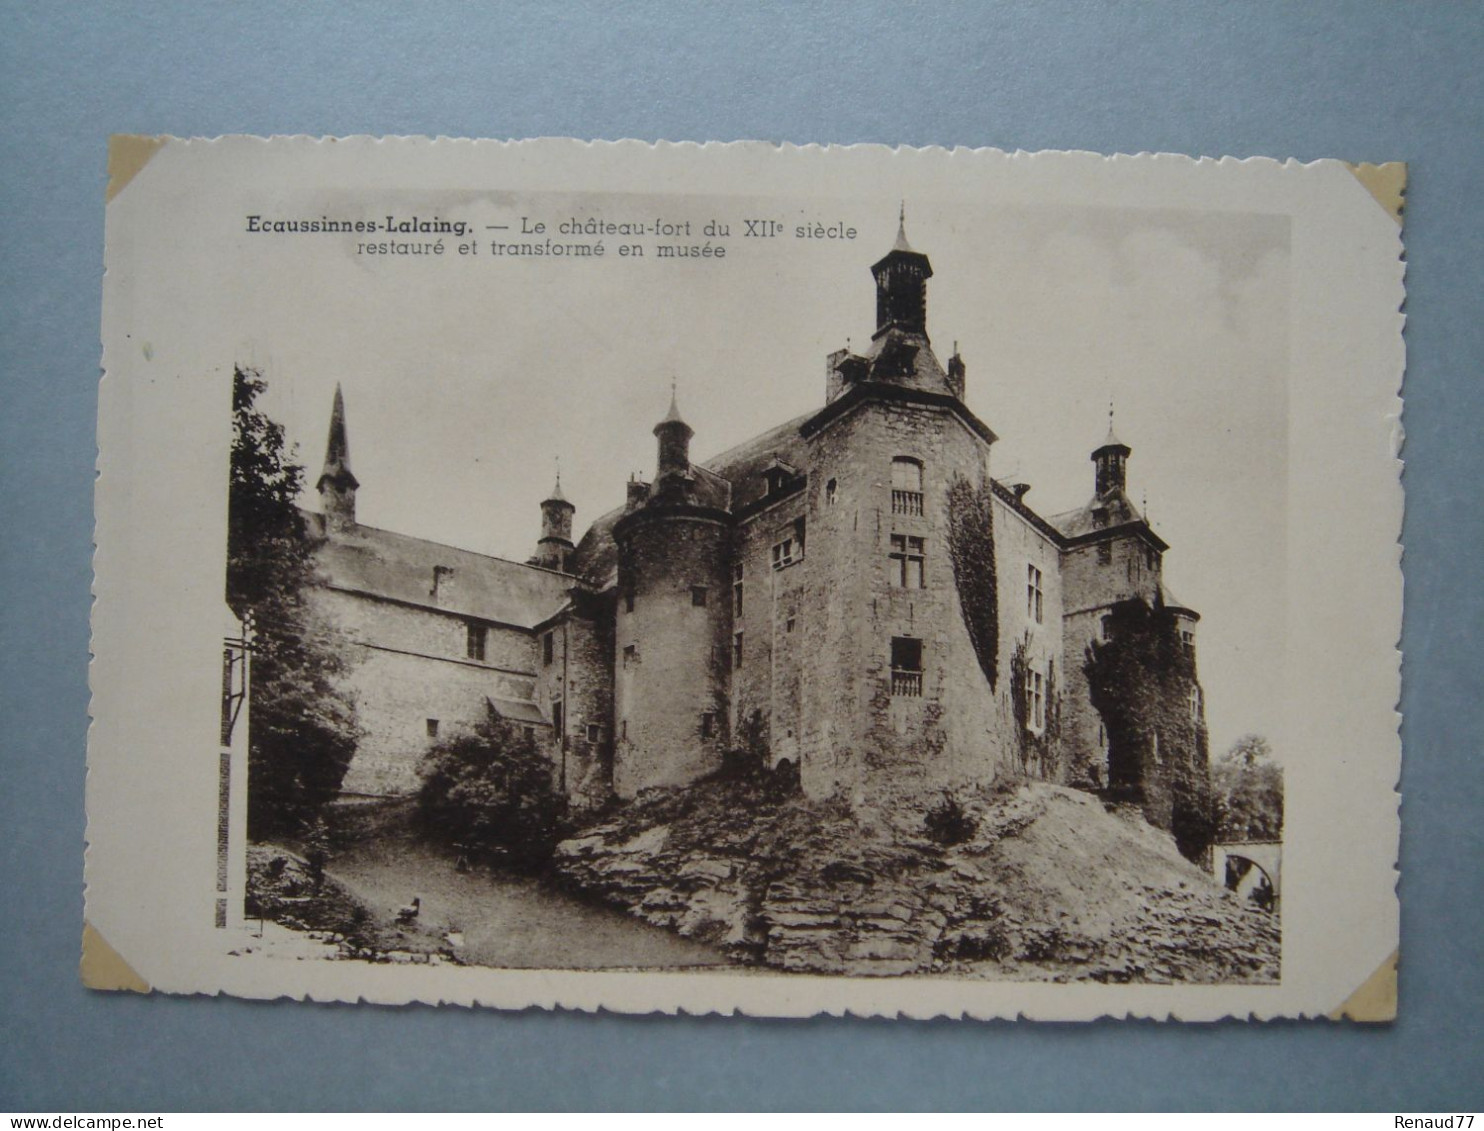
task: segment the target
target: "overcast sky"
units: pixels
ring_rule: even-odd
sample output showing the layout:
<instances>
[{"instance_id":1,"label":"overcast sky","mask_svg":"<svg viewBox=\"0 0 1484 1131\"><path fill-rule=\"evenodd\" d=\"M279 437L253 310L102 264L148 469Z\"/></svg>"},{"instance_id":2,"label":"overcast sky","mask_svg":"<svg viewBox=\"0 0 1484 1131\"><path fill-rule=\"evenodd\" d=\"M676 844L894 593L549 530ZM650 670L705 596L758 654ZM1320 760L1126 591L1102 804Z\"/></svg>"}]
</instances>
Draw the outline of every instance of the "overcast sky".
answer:
<instances>
[{"instance_id":1,"label":"overcast sky","mask_svg":"<svg viewBox=\"0 0 1484 1131\"><path fill-rule=\"evenodd\" d=\"M682 413L695 430L691 455L702 460L824 402L824 355L850 342L862 350L875 326L871 265L894 241L897 203L880 197L842 202L559 195L447 194L398 202L401 212L455 217L477 208L509 220L583 218L691 221L694 244L708 218L732 224L726 260L620 260L613 238L602 261L490 260L486 232L481 254L424 260L355 256L351 240L248 241L240 258L238 362L258 367L271 386L265 407L286 426L314 480L321 462L334 383L343 384L361 522L521 560L534 550L539 513L560 456L563 491L577 507L577 529L621 503L627 475L654 473L653 424L664 414L675 379ZM1203 615L1199 658L1215 755L1248 730L1269 735L1282 758L1289 237L1286 217L1188 211L1013 210L909 200L907 235L933 261L928 330L943 361L956 340L968 366L967 405L999 434L990 465L998 479L1032 483L1027 501L1045 515L1082 505L1092 493L1091 451L1104 437L1112 397L1119 437L1132 448L1128 489L1167 542L1166 583ZM858 230L855 240L742 239L742 216L842 221ZM315 208L346 210L348 201L318 200ZM292 269L296 286L276 285Z\"/></svg>"}]
</instances>

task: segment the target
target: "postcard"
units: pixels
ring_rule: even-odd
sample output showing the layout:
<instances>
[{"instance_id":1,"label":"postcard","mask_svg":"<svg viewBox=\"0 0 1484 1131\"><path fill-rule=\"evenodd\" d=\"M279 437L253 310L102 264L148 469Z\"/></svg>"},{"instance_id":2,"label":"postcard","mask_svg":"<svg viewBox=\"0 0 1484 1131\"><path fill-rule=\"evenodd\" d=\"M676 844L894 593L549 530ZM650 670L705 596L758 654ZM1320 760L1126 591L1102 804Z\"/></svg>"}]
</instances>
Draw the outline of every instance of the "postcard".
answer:
<instances>
[{"instance_id":1,"label":"postcard","mask_svg":"<svg viewBox=\"0 0 1484 1131\"><path fill-rule=\"evenodd\" d=\"M346 1001L749 1014L1060 1019L1391 1018L1396 1014L1403 271L1401 165L904 148L391 138L113 138L107 194L83 980L94 988Z\"/></svg>"}]
</instances>

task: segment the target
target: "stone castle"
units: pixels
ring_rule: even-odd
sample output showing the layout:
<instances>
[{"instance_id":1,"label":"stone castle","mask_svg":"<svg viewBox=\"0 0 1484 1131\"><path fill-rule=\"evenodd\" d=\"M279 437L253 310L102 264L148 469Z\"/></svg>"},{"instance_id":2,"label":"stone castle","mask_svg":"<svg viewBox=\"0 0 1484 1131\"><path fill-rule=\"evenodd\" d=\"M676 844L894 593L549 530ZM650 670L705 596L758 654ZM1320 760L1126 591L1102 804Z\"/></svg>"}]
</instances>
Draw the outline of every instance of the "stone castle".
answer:
<instances>
[{"instance_id":1,"label":"stone castle","mask_svg":"<svg viewBox=\"0 0 1484 1131\"><path fill-rule=\"evenodd\" d=\"M322 512L310 516L322 583L316 597L354 651L349 671L365 736L342 786L347 794L394 796L415 790L420 756L441 738L495 714L533 735L552 760L554 781L580 804L690 783L719 769L728 750L745 749L774 768L789 762L809 798L841 794L858 806L1029 773L1138 802L1153 823L1170 827L1172 781L1205 768L1203 701L1193 671L1196 615L1162 586L1163 542L1126 494L1127 447L1111 433L1093 452L1093 494L1083 508L1043 518L1026 503L1027 485L996 482L988 471L994 432L965 406L966 365L957 352L942 365L927 336L928 257L910 247L904 232L874 267L877 327L864 353L841 349L826 358L823 406L703 463L690 457L691 430L675 403L654 428L658 461L652 482L629 480L624 503L574 538L574 508L557 487L540 505L540 536L529 562L504 560L358 524L343 396L337 387L319 492ZM1150 680L1158 709L1115 721L1089 685L1089 658L1136 603L1159 611L1188 653L1181 678Z\"/></svg>"}]
</instances>

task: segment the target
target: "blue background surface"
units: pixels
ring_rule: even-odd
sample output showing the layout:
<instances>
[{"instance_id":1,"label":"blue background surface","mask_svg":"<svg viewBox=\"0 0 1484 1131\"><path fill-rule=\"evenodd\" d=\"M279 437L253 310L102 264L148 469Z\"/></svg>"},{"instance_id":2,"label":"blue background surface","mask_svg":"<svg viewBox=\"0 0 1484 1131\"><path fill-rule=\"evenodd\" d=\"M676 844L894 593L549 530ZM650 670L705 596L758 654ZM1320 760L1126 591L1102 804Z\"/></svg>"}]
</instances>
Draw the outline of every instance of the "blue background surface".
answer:
<instances>
[{"instance_id":1,"label":"blue background surface","mask_svg":"<svg viewBox=\"0 0 1484 1131\"><path fill-rule=\"evenodd\" d=\"M0 1108L47 1111L290 1108L1204 1108L1480 1109L1484 768L1480 473L1484 144L1484 5L1383 3L685 4L41 4L0 3L0 703L0 838L5 882L0 929ZM1180 1026L761 1021L304 1005L92 994L79 986L91 529L106 137L110 132L392 134L872 142L1409 161L1407 442L1402 1019L1392 1027L1306 1024Z\"/></svg>"}]
</instances>

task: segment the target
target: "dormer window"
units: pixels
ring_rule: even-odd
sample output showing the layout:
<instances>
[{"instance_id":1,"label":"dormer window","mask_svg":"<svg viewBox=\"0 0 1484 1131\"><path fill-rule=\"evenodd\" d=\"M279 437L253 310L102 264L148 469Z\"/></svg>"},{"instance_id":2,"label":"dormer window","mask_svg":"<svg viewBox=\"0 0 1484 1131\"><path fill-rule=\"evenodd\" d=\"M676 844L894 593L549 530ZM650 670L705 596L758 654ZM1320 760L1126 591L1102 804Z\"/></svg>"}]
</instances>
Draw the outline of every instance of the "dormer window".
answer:
<instances>
[{"instance_id":1,"label":"dormer window","mask_svg":"<svg viewBox=\"0 0 1484 1131\"><path fill-rule=\"evenodd\" d=\"M779 494L785 490L798 476L798 470L779 459L775 456L769 465L764 471L767 495L771 496Z\"/></svg>"},{"instance_id":2,"label":"dormer window","mask_svg":"<svg viewBox=\"0 0 1484 1131\"><path fill-rule=\"evenodd\" d=\"M923 513L923 468L921 462L910 457L896 457L892 462L891 474L892 494L892 514L920 517Z\"/></svg>"}]
</instances>

